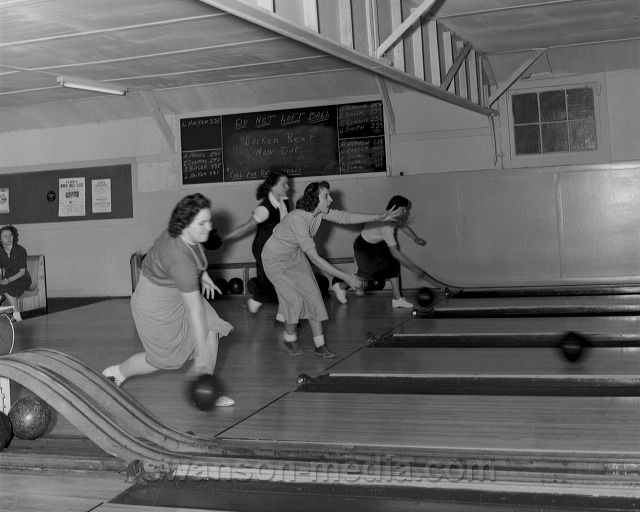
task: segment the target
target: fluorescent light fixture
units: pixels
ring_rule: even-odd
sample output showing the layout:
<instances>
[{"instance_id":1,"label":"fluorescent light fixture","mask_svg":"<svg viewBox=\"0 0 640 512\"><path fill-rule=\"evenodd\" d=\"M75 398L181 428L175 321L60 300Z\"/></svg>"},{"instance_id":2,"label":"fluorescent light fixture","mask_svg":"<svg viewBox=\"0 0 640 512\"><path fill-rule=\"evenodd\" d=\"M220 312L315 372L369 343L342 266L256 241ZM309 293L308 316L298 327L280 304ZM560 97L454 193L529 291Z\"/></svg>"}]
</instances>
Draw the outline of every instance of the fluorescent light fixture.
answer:
<instances>
[{"instance_id":1,"label":"fluorescent light fixture","mask_svg":"<svg viewBox=\"0 0 640 512\"><path fill-rule=\"evenodd\" d=\"M62 87L66 87L109 94L120 95L125 95L127 91L127 87L124 87L106 84L90 80L71 77L58 76L57 81Z\"/></svg>"}]
</instances>

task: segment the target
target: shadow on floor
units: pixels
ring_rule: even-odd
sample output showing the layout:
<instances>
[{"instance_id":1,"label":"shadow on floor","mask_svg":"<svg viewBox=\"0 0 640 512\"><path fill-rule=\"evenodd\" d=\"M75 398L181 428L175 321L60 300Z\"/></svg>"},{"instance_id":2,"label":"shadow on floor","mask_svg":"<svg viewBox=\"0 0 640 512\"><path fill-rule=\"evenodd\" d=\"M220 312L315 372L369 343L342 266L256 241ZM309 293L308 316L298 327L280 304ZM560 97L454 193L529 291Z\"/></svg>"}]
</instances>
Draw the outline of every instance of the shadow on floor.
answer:
<instances>
[{"instance_id":1,"label":"shadow on floor","mask_svg":"<svg viewBox=\"0 0 640 512\"><path fill-rule=\"evenodd\" d=\"M114 297L71 297L69 298L48 298L47 300L48 314L50 314L66 310L99 302L113 298ZM45 313L37 311L30 311L28 312L23 312L22 317L26 319L43 315Z\"/></svg>"}]
</instances>

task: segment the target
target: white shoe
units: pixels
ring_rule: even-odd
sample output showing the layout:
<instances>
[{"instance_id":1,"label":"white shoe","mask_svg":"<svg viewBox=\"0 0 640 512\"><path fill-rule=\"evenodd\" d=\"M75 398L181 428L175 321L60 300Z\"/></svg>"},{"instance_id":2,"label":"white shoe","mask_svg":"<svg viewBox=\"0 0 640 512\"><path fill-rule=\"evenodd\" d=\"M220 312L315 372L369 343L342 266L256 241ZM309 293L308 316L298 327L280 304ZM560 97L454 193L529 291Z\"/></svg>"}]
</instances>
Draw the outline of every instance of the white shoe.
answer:
<instances>
[{"instance_id":1,"label":"white shoe","mask_svg":"<svg viewBox=\"0 0 640 512\"><path fill-rule=\"evenodd\" d=\"M116 387L120 387L125 380L117 366L111 366L102 371L102 375L114 383Z\"/></svg>"},{"instance_id":2,"label":"white shoe","mask_svg":"<svg viewBox=\"0 0 640 512\"><path fill-rule=\"evenodd\" d=\"M403 297L402 297L398 299L392 299L392 307L395 308L413 308L414 306L413 304L409 302Z\"/></svg>"},{"instance_id":3,"label":"white shoe","mask_svg":"<svg viewBox=\"0 0 640 512\"><path fill-rule=\"evenodd\" d=\"M249 298L247 302L247 306L250 313L255 314L256 314L262 305L263 304L257 301L252 298Z\"/></svg>"},{"instance_id":4,"label":"white shoe","mask_svg":"<svg viewBox=\"0 0 640 512\"><path fill-rule=\"evenodd\" d=\"M231 398L227 396L223 395L221 395L216 399L215 404L216 407L227 407L235 405L235 401Z\"/></svg>"},{"instance_id":5,"label":"white shoe","mask_svg":"<svg viewBox=\"0 0 640 512\"><path fill-rule=\"evenodd\" d=\"M335 295L337 299L340 303L345 304L348 302L347 299L347 290L341 288L340 283L335 283L332 287L335 293Z\"/></svg>"}]
</instances>

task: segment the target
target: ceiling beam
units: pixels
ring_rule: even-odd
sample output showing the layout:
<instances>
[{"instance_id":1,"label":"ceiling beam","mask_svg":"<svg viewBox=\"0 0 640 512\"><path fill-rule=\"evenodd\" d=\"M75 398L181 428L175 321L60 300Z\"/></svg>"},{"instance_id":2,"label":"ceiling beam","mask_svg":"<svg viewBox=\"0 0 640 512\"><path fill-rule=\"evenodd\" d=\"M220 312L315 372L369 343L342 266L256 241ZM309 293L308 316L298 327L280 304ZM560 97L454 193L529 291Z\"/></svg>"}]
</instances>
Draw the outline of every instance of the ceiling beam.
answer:
<instances>
[{"instance_id":1,"label":"ceiling beam","mask_svg":"<svg viewBox=\"0 0 640 512\"><path fill-rule=\"evenodd\" d=\"M389 79L408 87L457 106L486 115L496 114L492 109L476 104L466 99L441 89L406 73L395 69L384 62L362 54L328 39L318 34L292 24L278 16L236 0L199 0L202 2L213 7L304 44L350 63L375 74Z\"/></svg>"},{"instance_id":2,"label":"ceiling beam","mask_svg":"<svg viewBox=\"0 0 640 512\"><path fill-rule=\"evenodd\" d=\"M537 49L534 54L526 59L503 84L503 85L494 92L486 103L490 106L494 104L520 77L538 58L541 55L548 50L544 49Z\"/></svg>"},{"instance_id":3,"label":"ceiling beam","mask_svg":"<svg viewBox=\"0 0 640 512\"><path fill-rule=\"evenodd\" d=\"M455 76L458 72L461 66L472 49L472 45L470 43L466 42L460 53L456 57L455 61L453 63L441 85L441 89L448 89Z\"/></svg>"},{"instance_id":4,"label":"ceiling beam","mask_svg":"<svg viewBox=\"0 0 640 512\"><path fill-rule=\"evenodd\" d=\"M163 136L168 146L172 151L176 151L176 138L170 126L160 108L153 94L148 91L141 91L142 96L148 108L150 113Z\"/></svg>"},{"instance_id":5,"label":"ceiling beam","mask_svg":"<svg viewBox=\"0 0 640 512\"><path fill-rule=\"evenodd\" d=\"M413 26L428 9L432 7L436 0L424 0L419 6L412 10L411 14L398 26L382 44L380 44L375 53L376 57L380 58L386 53L388 49L395 45L404 34L408 30Z\"/></svg>"}]
</instances>

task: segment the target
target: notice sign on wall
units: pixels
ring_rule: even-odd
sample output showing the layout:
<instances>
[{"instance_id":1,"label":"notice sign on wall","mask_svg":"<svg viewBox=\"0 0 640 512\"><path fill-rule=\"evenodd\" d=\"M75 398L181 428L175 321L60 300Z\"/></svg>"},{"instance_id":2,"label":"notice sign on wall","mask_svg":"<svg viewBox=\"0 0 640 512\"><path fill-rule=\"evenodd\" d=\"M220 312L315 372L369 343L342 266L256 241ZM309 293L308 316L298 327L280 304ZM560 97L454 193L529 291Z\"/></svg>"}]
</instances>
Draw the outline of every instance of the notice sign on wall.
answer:
<instances>
[{"instance_id":1,"label":"notice sign on wall","mask_svg":"<svg viewBox=\"0 0 640 512\"><path fill-rule=\"evenodd\" d=\"M111 179L102 179L92 180L92 213L106 213L112 211L111 186Z\"/></svg>"},{"instance_id":2,"label":"notice sign on wall","mask_svg":"<svg viewBox=\"0 0 640 512\"><path fill-rule=\"evenodd\" d=\"M76 178L63 178L59 179L59 217L82 216L86 216L85 199L85 177L78 177Z\"/></svg>"}]
</instances>

